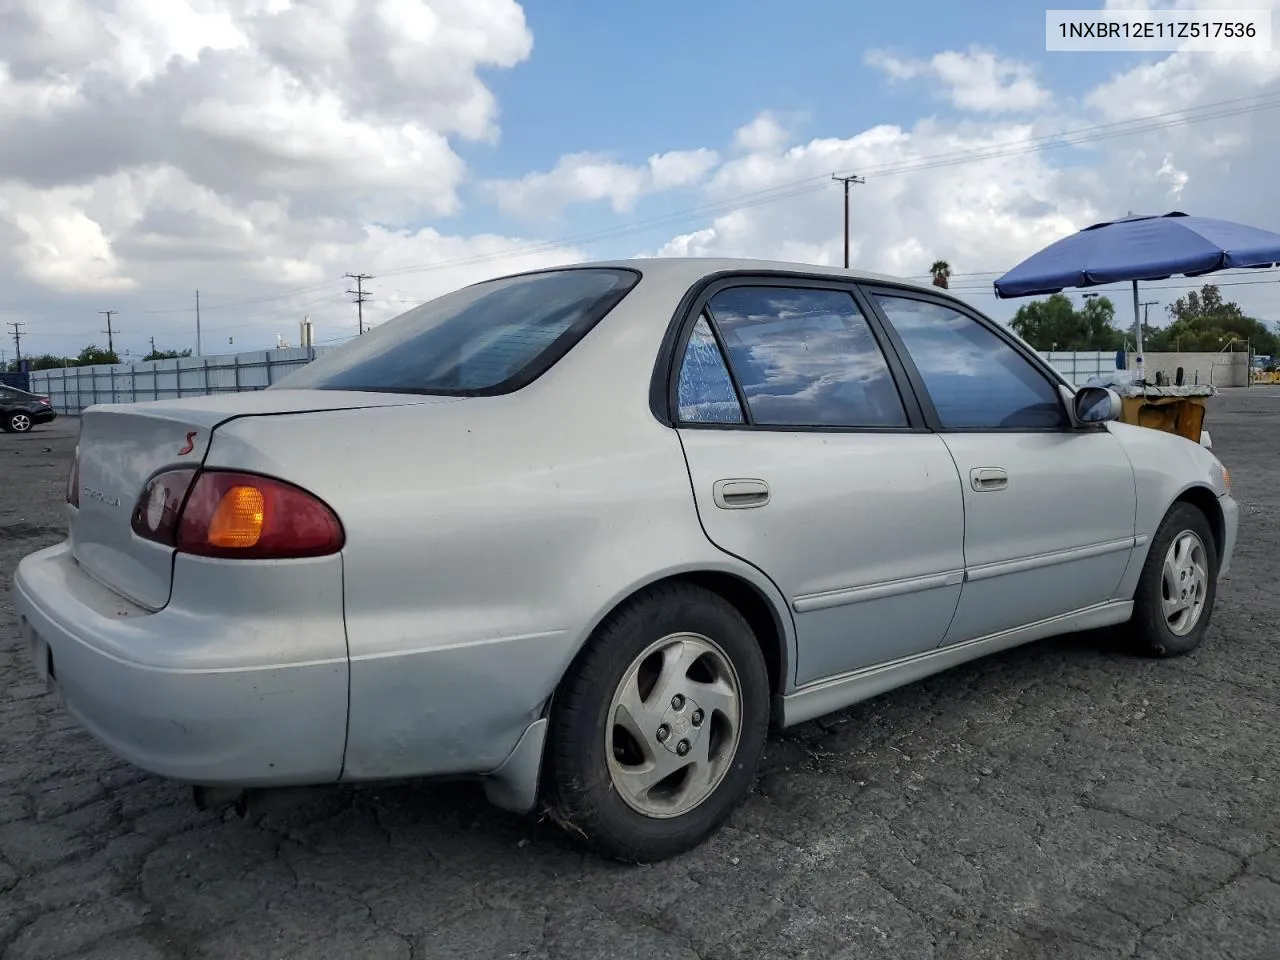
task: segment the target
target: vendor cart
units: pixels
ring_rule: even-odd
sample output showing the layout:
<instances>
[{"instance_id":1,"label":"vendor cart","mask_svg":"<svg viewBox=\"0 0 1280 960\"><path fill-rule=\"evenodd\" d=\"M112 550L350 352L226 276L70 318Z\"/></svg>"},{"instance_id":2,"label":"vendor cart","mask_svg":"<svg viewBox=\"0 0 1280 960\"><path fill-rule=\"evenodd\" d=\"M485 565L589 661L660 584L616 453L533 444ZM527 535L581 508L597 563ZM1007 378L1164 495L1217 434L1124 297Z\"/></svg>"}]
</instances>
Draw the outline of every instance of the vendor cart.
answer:
<instances>
[{"instance_id":1,"label":"vendor cart","mask_svg":"<svg viewBox=\"0 0 1280 960\"><path fill-rule=\"evenodd\" d=\"M1154 385L1133 381L1131 372L1119 370L1089 380L1087 385L1108 387L1120 396L1122 405L1121 422L1177 434L1195 442L1202 442L1207 433L1203 428L1206 410L1205 401L1218 393L1217 388L1211 384Z\"/></svg>"}]
</instances>

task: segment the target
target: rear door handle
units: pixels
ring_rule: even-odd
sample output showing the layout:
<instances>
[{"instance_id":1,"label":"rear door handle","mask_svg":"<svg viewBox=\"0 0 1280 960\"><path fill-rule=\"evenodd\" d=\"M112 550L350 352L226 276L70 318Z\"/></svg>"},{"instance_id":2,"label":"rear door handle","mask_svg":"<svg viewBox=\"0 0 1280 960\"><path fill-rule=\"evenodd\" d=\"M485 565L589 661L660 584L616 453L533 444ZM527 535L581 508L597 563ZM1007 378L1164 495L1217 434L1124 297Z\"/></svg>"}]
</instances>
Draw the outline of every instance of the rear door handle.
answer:
<instances>
[{"instance_id":1,"label":"rear door handle","mask_svg":"<svg viewBox=\"0 0 1280 960\"><path fill-rule=\"evenodd\" d=\"M715 482L713 489L713 499L717 506L724 509L743 509L763 506L769 502L770 492L767 482L756 479L725 479Z\"/></svg>"},{"instance_id":2,"label":"rear door handle","mask_svg":"<svg viewBox=\"0 0 1280 960\"><path fill-rule=\"evenodd\" d=\"M985 492L1006 489L1008 482L1008 474L1003 468L993 467L981 467L970 470L971 485L974 490L980 492Z\"/></svg>"}]
</instances>

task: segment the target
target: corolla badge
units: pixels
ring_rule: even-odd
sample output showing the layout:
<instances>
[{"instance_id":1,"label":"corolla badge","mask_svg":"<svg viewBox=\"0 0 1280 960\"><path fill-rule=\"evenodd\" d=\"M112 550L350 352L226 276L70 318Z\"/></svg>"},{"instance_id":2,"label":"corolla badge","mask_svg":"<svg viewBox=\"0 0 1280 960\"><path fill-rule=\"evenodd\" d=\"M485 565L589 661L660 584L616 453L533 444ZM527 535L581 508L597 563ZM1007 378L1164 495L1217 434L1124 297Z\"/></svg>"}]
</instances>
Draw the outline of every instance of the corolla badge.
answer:
<instances>
[{"instance_id":1,"label":"corolla badge","mask_svg":"<svg viewBox=\"0 0 1280 960\"><path fill-rule=\"evenodd\" d=\"M85 485L82 489L82 493L86 498L97 501L109 506L116 507L120 506L121 500L117 497L109 496L103 492Z\"/></svg>"},{"instance_id":2,"label":"corolla badge","mask_svg":"<svg viewBox=\"0 0 1280 960\"><path fill-rule=\"evenodd\" d=\"M178 455L183 456L191 453L194 447L194 439L197 435L197 431L186 432L185 443L178 451Z\"/></svg>"}]
</instances>

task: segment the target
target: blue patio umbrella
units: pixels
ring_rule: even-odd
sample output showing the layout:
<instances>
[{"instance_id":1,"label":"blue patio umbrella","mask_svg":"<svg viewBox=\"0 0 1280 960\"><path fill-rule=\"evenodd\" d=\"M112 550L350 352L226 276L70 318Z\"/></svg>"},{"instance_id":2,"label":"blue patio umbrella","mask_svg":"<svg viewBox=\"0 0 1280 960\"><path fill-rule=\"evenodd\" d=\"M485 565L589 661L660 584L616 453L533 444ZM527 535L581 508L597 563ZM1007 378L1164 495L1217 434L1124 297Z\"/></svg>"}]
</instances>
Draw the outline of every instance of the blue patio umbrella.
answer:
<instances>
[{"instance_id":1,"label":"blue patio umbrella","mask_svg":"<svg viewBox=\"0 0 1280 960\"><path fill-rule=\"evenodd\" d=\"M1231 268L1266 268L1280 263L1280 234L1229 221L1195 216L1176 211L1162 215L1130 216L1093 225L1056 242L1018 264L994 282L996 297L1007 298L1056 293L1068 288L1085 288L1125 281L1132 282L1139 375L1142 368L1142 329L1139 313L1139 281L1164 279L1177 275L1200 276Z\"/></svg>"}]
</instances>

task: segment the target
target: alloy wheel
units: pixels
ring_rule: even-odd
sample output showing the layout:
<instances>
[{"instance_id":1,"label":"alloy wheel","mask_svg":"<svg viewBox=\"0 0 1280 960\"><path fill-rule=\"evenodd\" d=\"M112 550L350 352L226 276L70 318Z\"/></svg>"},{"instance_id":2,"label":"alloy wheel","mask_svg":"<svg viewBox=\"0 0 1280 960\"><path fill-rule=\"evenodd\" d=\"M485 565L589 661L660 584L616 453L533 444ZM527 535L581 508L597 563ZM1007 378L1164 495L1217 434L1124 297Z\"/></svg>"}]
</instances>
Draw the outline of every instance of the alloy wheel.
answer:
<instances>
[{"instance_id":1,"label":"alloy wheel","mask_svg":"<svg viewBox=\"0 0 1280 960\"><path fill-rule=\"evenodd\" d=\"M609 775L616 791L627 805L644 816L660 819L679 817L703 803L719 787L737 752L742 723L742 696L739 678L730 659L716 642L698 634L673 634L654 642L633 660L612 696L605 733Z\"/></svg>"}]
</instances>

